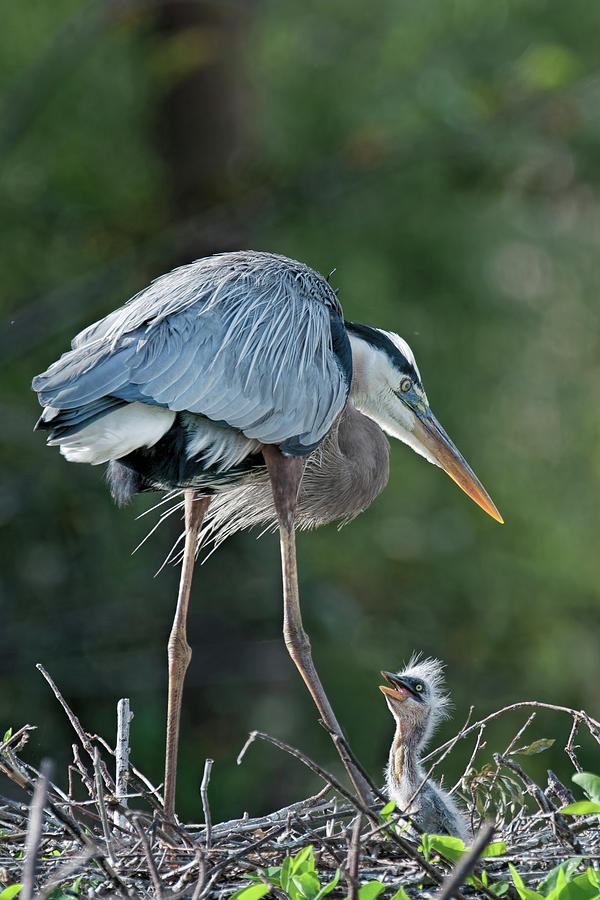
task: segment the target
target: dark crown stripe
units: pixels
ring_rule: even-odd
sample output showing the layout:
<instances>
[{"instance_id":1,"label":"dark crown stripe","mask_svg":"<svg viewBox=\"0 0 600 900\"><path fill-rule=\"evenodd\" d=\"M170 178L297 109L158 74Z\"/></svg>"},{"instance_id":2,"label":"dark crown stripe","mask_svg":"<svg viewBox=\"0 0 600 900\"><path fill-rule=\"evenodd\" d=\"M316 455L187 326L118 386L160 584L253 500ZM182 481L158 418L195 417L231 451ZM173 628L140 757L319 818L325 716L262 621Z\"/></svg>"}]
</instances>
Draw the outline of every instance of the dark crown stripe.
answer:
<instances>
[{"instance_id":1,"label":"dark crown stripe","mask_svg":"<svg viewBox=\"0 0 600 900\"><path fill-rule=\"evenodd\" d=\"M420 379L413 364L404 355L392 341L378 329L364 324L345 321L345 326L348 333L356 336L375 348L384 352L388 357L392 363L399 371L408 376L416 383L420 385Z\"/></svg>"}]
</instances>

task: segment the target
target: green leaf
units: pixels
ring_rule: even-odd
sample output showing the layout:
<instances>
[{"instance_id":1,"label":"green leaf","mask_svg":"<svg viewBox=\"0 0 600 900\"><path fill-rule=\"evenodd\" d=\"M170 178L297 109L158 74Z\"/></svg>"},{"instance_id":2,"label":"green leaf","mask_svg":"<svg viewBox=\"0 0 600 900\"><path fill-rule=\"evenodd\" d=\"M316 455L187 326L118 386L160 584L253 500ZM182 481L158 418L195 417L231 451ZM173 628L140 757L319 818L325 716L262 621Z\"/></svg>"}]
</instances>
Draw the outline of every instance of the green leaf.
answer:
<instances>
[{"instance_id":1,"label":"green leaf","mask_svg":"<svg viewBox=\"0 0 600 900\"><path fill-rule=\"evenodd\" d=\"M22 884L13 884L3 889L0 893L0 900L12 900L12 898L16 897L22 888ZM5 740L9 739L5 736Z\"/></svg>"},{"instance_id":2,"label":"green leaf","mask_svg":"<svg viewBox=\"0 0 600 900\"><path fill-rule=\"evenodd\" d=\"M586 874L590 883L596 887L600 888L600 872L590 867L587 867Z\"/></svg>"},{"instance_id":3,"label":"green leaf","mask_svg":"<svg viewBox=\"0 0 600 900\"><path fill-rule=\"evenodd\" d=\"M317 875L313 872L305 871L300 874L296 874L291 877L292 884L296 889L299 900L315 900L316 897L320 890L320 883Z\"/></svg>"},{"instance_id":4,"label":"green leaf","mask_svg":"<svg viewBox=\"0 0 600 900\"><path fill-rule=\"evenodd\" d=\"M261 883L262 884L251 885L237 891L228 898L228 900L261 900L270 890L269 886ZM1 894L0 896L0 900L4 900Z\"/></svg>"},{"instance_id":5,"label":"green leaf","mask_svg":"<svg viewBox=\"0 0 600 900\"><path fill-rule=\"evenodd\" d=\"M489 844L485 846L479 857L484 858L496 857L502 855L507 852L506 844L502 841L496 841Z\"/></svg>"},{"instance_id":6,"label":"green leaf","mask_svg":"<svg viewBox=\"0 0 600 900\"><path fill-rule=\"evenodd\" d=\"M375 880L366 883L359 888L359 900L374 900L385 889L385 885L379 881Z\"/></svg>"},{"instance_id":7,"label":"green leaf","mask_svg":"<svg viewBox=\"0 0 600 900\"><path fill-rule=\"evenodd\" d=\"M502 896L508 892L510 886L507 881L501 881L496 883L491 883L488 887L489 890L498 897Z\"/></svg>"},{"instance_id":8,"label":"green leaf","mask_svg":"<svg viewBox=\"0 0 600 900\"><path fill-rule=\"evenodd\" d=\"M309 845L297 853L291 860L290 874L292 875L301 871L305 868L308 871L315 871L313 849L312 845ZM304 866L305 862L309 865Z\"/></svg>"},{"instance_id":9,"label":"green leaf","mask_svg":"<svg viewBox=\"0 0 600 900\"><path fill-rule=\"evenodd\" d=\"M512 876L513 882L521 900L538 900L542 895L526 887L523 881L514 866L509 863L509 868Z\"/></svg>"},{"instance_id":10,"label":"green leaf","mask_svg":"<svg viewBox=\"0 0 600 900\"><path fill-rule=\"evenodd\" d=\"M279 878L279 885L286 894L288 891L290 879L290 873L292 862L291 858L288 856L286 856L281 867Z\"/></svg>"},{"instance_id":11,"label":"green leaf","mask_svg":"<svg viewBox=\"0 0 600 900\"><path fill-rule=\"evenodd\" d=\"M585 801L578 801L560 809L559 812L572 815L584 815L600 813L600 804L587 800Z\"/></svg>"},{"instance_id":12,"label":"green leaf","mask_svg":"<svg viewBox=\"0 0 600 900\"><path fill-rule=\"evenodd\" d=\"M572 781L582 788L591 800L599 804L600 804L600 776L586 772L581 772L572 776Z\"/></svg>"},{"instance_id":13,"label":"green leaf","mask_svg":"<svg viewBox=\"0 0 600 900\"><path fill-rule=\"evenodd\" d=\"M567 883L563 874L562 878L564 880L561 887L560 882L561 876L559 876L559 885L556 890L551 896L553 900L597 900L599 895L598 891L598 887L590 883L587 873L577 876Z\"/></svg>"},{"instance_id":14,"label":"green leaf","mask_svg":"<svg viewBox=\"0 0 600 900\"><path fill-rule=\"evenodd\" d=\"M11 726L4 734L2 741L2 743L4 743L12 737L13 731ZM14 887L17 885L14 885L10 887ZM8 888L4 889L8 891ZM2 897L2 894L0 894L0 897Z\"/></svg>"},{"instance_id":15,"label":"green leaf","mask_svg":"<svg viewBox=\"0 0 600 900\"><path fill-rule=\"evenodd\" d=\"M317 895L316 894L315 900L319 900L327 894L331 892L337 885L339 881L340 877L340 871L341 870L337 869L334 876L332 880L322 887Z\"/></svg>"},{"instance_id":16,"label":"green leaf","mask_svg":"<svg viewBox=\"0 0 600 900\"><path fill-rule=\"evenodd\" d=\"M552 747L555 742L555 739L541 738L527 745L512 751L510 755L521 755L530 756L538 754Z\"/></svg>"},{"instance_id":17,"label":"green leaf","mask_svg":"<svg viewBox=\"0 0 600 900\"><path fill-rule=\"evenodd\" d=\"M411 900L406 892L401 886L396 893L392 896L391 900Z\"/></svg>"},{"instance_id":18,"label":"green leaf","mask_svg":"<svg viewBox=\"0 0 600 900\"><path fill-rule=\"evenodd\" d=\"M430 847L434 850L453 862L458 861L464 854L466 848L463 840L459 838L446 835L430 835Z\"/></svg>"},{"instance_id":19,"label":"green leaf","mask_svg":"<svg viewBox=\"0 0 600 900\"><path fill-rule=\"evenodd\" d=\"M391 800L382 808L379 814L380 818L385 821L390 819L391 814L396 810L396 804L394 800Z\"/></svg>"},{"instance_id":20,"label":"green leaf","mask_svg":"<svg viewBox=\"0 0 600 900\"><path fill-rule=\"evenodd\" d=\"M580 856L570 858L553 868L538 885L538 890L543 896L547 897L558 885L559 873L563 873L567 881L575 870L576 870L583 858Z\"/></svg>"}]
</instances>

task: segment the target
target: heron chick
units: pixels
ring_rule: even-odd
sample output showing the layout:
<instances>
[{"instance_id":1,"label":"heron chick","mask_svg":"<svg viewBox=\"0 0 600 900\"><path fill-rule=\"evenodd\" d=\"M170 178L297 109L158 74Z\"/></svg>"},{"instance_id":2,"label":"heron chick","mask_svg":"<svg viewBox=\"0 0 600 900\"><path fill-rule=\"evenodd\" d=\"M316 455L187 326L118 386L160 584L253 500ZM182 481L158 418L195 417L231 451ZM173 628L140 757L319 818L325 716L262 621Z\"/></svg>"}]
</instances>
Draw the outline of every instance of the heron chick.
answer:
<instances>
[{"instance_id":1,"label":"heron chick","mask_svg":"<svg viewBox=\"0 0 600 900\"><path fill-rule=\"evenodd\" d=\"M424 780L426 776L420 760L423 749L441 719L447 717L450 700L444 689L443 664L439 660L413 655L405 668L396 674L385 671L380 672L389 684L379 686L397 725L386 770L386 785L389 798L395 801L397 809L411 816L414 822L428 833L453 835L467 841L470 837L470 831L465 818L450 795L430 779Z\"/></svg>"}]
</instances>

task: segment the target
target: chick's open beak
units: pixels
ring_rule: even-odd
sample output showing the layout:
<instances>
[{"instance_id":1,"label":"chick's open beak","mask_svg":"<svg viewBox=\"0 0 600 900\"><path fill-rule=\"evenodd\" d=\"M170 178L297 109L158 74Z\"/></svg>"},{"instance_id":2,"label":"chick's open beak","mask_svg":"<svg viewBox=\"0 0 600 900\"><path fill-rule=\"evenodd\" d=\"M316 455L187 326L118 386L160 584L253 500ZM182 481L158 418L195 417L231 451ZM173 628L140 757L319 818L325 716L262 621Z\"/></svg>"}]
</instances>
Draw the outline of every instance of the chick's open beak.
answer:
<instances>
[{"instance_id":1,"label":"chick's open beak","mask_svg":"<svg viewBox=\"0 0 600 900\"><path fill-rule=\"evenodd\" d=\"M409 691L403 688L396 677L391 673L385 671L381 671L382 676L394 687L386 685L380 685L379 687L380 691L386 695L391 697L398 702L404 702L409 696Z\"/></svg>"},{"instance_id":2,"label":"chick's open beak","mask_svg":"<svg viewBox=\"0 0 600 900\"><path fill-rule=\"evenodd\" d=\"M469 497L487 513L499 523L503 523L503 519L490 497L468 464L430 410L423 411L411 406L415 415L413 434L429 451L441 467Z\"/></svg>"}]
</instances>

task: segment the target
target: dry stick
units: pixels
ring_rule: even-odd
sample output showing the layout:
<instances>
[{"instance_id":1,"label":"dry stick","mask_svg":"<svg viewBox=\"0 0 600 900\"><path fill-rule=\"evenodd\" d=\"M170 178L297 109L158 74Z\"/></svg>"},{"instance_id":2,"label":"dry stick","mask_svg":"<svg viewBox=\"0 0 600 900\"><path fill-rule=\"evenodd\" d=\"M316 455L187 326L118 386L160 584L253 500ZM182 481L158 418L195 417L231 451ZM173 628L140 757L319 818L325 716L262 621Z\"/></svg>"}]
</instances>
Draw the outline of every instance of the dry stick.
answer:
<instances>
[{"instance_id":1,"label":"dry stick","mask_svg":"<svg viewBox=\"0 0 600 900\"><path fill-rule=\"evenodd\" d=\"M204 867L203 860L199 866L199 873L196 885L194 892L192 896L192 900L199 900L203 889L206 878L205 865ZM202 859L199 855L199 861Z\"/></svg>"},{"instance_id":2,"label":"dry stick","mask_svg":"<svg viewBox=\"0 0 600 900\"><path fill-rule=\"evenodd\" d=\"M210 876L199 896L206 896L218 876L219 872L235 861L243 858L284 831L288 825L282 824L272 829L265 835L256 841L246 846L239 851L234 853L215 865L210 872Z\"/></svg>"},{"instance_id":3,"label":"dry stick","mask_svg":"<svg viewBox=\"0 0 600 900\"><path fill-rule=\"evenodd\" d=\"M49 781L52 768L51 760L44 759L41 764L41 773L34 787L30 810L25 845L25 861L23 866L21 896L22 900L30 900L33 896L35 876L40 843L44 808L46 801Z\"/></svg>"},{"instance_id":4,"label":"dry stick","mask_svg":"<svg viewBox=\"0 0 600 900\"><path fill-rule=\"evenodd\" d=\"M163 801L160 792L160 787L154 787L147 777L136 768L129 759L129 770L148 790L150 797L143 794L144 799L148 800L162 812L163 810ZM116 756L116 752L101 735L93 734L90 739L101 744L112 756ZM160 805L157 805L156 801L157 799ZM133 718L133 712L130 717Z\"/></svg>"},{"instance_id":5,"label":"dry stick","mask_svg":"<svg viewBox=\"0 0 600 900\"><path fill-rule=\"evenodd\" d=\"M535 717L536 713L532 712L524 724L517 732L509 743L502 756L502 758L507 757L510 752ZM482 819L486 814L492 799L492 792L496 784L500 772L501 764L498 763L487 792L487 797L483 807ZM496 760L496 756L501 756L495 753L494 757Z\"/></svg>"},{"instance_id":6,"label":"dry stick","mask_svg":"<svg viewBox=\"0 0 600 900\"><path fill-rule=\"evenodd\" d=\"M298 759L305 765L333 786L335 790L339 793L360 812L366 816L376 825L380 824L375 814L337 780L334 776L297 749L271 736L261 732L253 731L249 736L237 759L239 765L249 747L257 737L268 742ZM439 885L444 877L421 856L409 841L399 835L392 829L388 829L388 834L391 840L403 849L408 856L417 862L422 869ZM463 900L462 895L457 894L458 900Z\"/></svg>"},{"instance_id":7,"label":"dry stick","mask_svg":"<svg viewBox=\"0 0 600 900\"><path fill-rule=\"evenodd\" d=\"M8 748L16 752L23 748L28 739L30 733L37 730L37 726L26 724L8 738L6 741L0 742L0 753L4 753ZM13 746L13 745L18 742L18 746Z\"/></svg>"},{"instance_id":8,"label":"dry stick","mask_svg":"<svg viewBox=\"0 0 600 900\"><path fill-rule=\"evenodd\" d=\"M159 876L154 859L152 855L146 835L142 826L137 816L134 816L132 821L135 829L139 837L143 852L146 859L154 887L157 900L162 900L163 896L163 884Z\"/></svg>"},{"instance_id":9,"label":"dry stick","mask_svg":"<svg viewBox=\"0 0 600 900\"><path fill-rule=\"evenodd\" d=\"M208 797L208 787L210 779L211 771L214 761L213 759L207 758L205 762L204 770L200 790L206 829L206 833L205 842L207 851L211 848L212 822Z\"/></svg>"},{"instance_id":10,"label":"dry stick","mask_svg":"<svg viewBox=\"0 0 600 900\"><path fill-rule=\"evenodd\" d=\"M489 822L483 825L479 831L470 849L459 861L444 881L436 900L450 900L451 897L459 897L458 888L463 882L473 868L485 847L492 838L494 831L494 824Z\"/></svg>"},{"instance_id":11,"label":"dry stick","mask_svg":"<svg viewBox=\"0 0 600 900\"><path fill-rule=\"evenodd\" d=\"M118 701L117 708L117 737L115 751L115 798L126 807L128 803L126 796L128 784L130 723L133 717L130 708L130 699L123 698ZM116 809L113 815L114 824L122 828L126 827L128 820Z\"/></svg>"},{"instance_id":12,"label":"dry stick","mask_svg":"<svg viewBox=\"0 0 600 900\"><path fill-rule=\"evenodd\" d=\"M563 712L581 718L586 724L590 730L591 734L600 742L600 732L594 730L600 728L600 722L593 719L584 711L578 711L571 708L561 706L538 701L520 701L502 708L474 723L459 734L459 738L464 738L470 733L480 727L489 723L505 713L521 708L526 708L530 707L548 709L554 711ZM443 751L451 744L456 741L456 737L449 740L432 751L423 758L423 762L427 761Z\"/></svg>"},{"instance_id":13,"label":"dry stick","mask_svg":"<svg viewBox=\"0 0 600 900\"><path fill-rule=\"evenodd\" d=\"M590 718L588 714L584 710L580 711L580 716L587 726L591 734L600 745L600 723L596 722Z\"/></svg>"},{"instance_id":14,"label":"dry stick","mask_svg":"<svg viewBox=\"0 0 600 900\"><path fill-rule=\"evenodd\" d=\"M80 757L78 745L74 743L72 747L74 763L82 781L87 789L90 796L93 800L95 797L93 780L89 775Z\"/></svg>"},{"instance_id":15,"label":"dry stick","mask_svg":"<svg viewBox=\"0 0 600 900\"><path fill-rule=\"evenodd\" d=\"M41 673L51 688L57 699L65 711L72 725L84 748L92 760L94 760L94 748L89 737L85 732L78 718L69 707L54 681L41 663L37 663L36 667ZM105 764L101 762L101 771L103 779L107 787L113 792L115 788L114 783L106 768Z\"/></svg>"},{"instance_id":16,"label":"dry stick","mask_svg":"<svg viewBox=\"0 0 600 900\"><path fill-rule=\"evenodd\" d=\"M518 763L499 754L494 754L494 758L498 765L503 765L515 773L524 785L527 791L536 801L541 811L552 815L559 836L579 853L582 852L581 848L571 832L569 826L563 816L557 813L556 809L541 789L522 768Z\"/></svg>"},{"instance_id":17,"label":"dry stick","mask_svg":"<svg viewBox=\"0 0 600 900\"><path fill-rule=\"evenodd\" d=\"M85 832L74 819L66 814L53 802L48 800L46 805L55 818L64 825L71 835L82 843L86 848L90 850L93 856L108 877L126 896L130 896L128 888L116 873L106 858L105 854ZM0 770L19 786L30 794L34 793L34 784L17 769L9 766L0 756Z\"/></svg>"},{"instance_id":18,"label":"dry stick","mask_svg":"<svg viewBox=\"0 0 600 900\"><path fill-rule=\"evenodd\" d=\"M108 858L112 866L115 866L115 861L109 827L108 820L104 798L102 779L100 772L100 756L99 747L94 747L94 768L97 806L101 822L106 845Z\"/></svg>"},{"instance_id":19,"label":"dry stick","mask_svg":"<svg viewBox=\"0 0 600 900\"><path fill-rule=\"evenodd\" d=\"M353 825L351 839L348 851L346 880L348 885L348 900L358 900L358 890L359 886L358 877L360 828L362 819L360 814L356 816Z\"/></svg>"},{"instance_id":20,"label":"dry stick","mask_svg":"<svg viewBox=\"0 0 600 900\"><path fill-rule=\"evenodd\" d=\"M482 738L485 728L483 724L478 732L471 756L462 774L456 783L449 792L450 796L455 792L462 781L467 775L473 764L476 756L480 749L483 749L486 745L485 741L482 744Z\"/></svg>"},{"instance_id":21,"label":"dry stick","mask_svg":"<svg viewBox=\"0 0 600 900\"><path fill-rule=\"evenodd\" d=\"M330 729L324 719L319 719L320 723L330 736L342 760L344 759L344 754L351 761L365 780L374 795L385 803L387 799L374 783L369 774L362 765L355 755L346 738L343 734L338 734Z\"/></svg>"},{"instance_id":22,"label":"dry stick","mask_svg":"<svg viewBox=\"0 0 600 900\"><path fill-rule=\"evenodd\" d=\"M547 774L548 779L547 792L553 793L560 801L561 806L575 802L575 798L573 794L558 778L552 770L548 769Z\"/></svg>"},{"instance_id":23,"label":"dry stick","mask_svg":"<svg viewBox=\"0 0 600 900\"><path fill-rule=\"evenodd\" d=\"M580 722L578 717L574 715L572 726L567 743L565 747L565 751L569 757L573 765L577 772L581 772L582 768L577 759L575 752L574 742Z\"/></svg>"}]
</instances>

